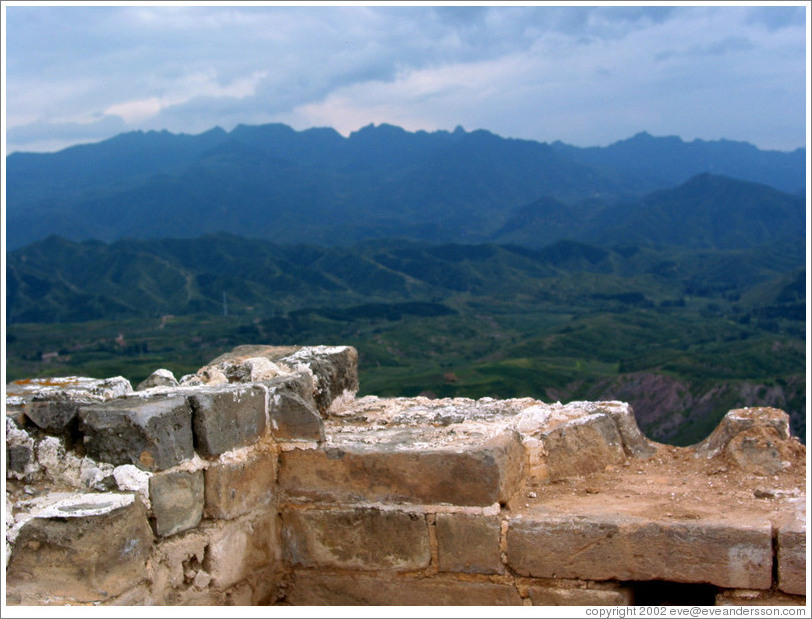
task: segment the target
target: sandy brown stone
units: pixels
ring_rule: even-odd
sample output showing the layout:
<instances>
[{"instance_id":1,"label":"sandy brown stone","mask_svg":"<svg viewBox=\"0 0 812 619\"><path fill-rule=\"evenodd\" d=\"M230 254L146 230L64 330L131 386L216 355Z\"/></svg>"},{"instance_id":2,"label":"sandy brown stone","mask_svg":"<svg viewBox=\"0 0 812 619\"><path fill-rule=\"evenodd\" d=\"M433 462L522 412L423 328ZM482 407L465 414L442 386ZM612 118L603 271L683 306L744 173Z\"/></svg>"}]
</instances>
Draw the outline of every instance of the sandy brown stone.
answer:
<instances>
[{"instance_id":1,"label":"sandy brown stone","mask_svg":"<svg viewBox=\"0 0 812 619\"><path fill-rule=\"evenodd\" d=\"M455 572L489 574L503 573L503 567L500 556L500 518L494 517L460 514L441 514L436 515L436 530L438 545L438 569L442 572Z\"/></svg>"},{"instance_id":2,"label":"sandy brown stone","mask_svg":"<svg viewBox=\"0 0 812 619\"><path fill-rule=\"evenodd\" d=\"M222 458L210 464L205 472L205 512L207 517L229 519L245 514L258 507L270 505L275 495L275 485L277 470L277 454L271 446L261 444L240 458Z\"/></svg>"},{"instance_id":3,"label":"sandy brown stone","mask_svg":"<svg viewBox=\"0 0 812 619\"><path fill-rule=\"evenodd\" d=\"M534 606L617 606L630 605L634 603L633 589L618 583L606 583L577 586L569 585L565 580L558 583L532 584L525 586L529 598Z\"/></svg>"},{"instance_id":4,"label":"sandy brown stone","mask_svg":"<svg viewBox=\"0 0 812 619\"><path fill-rule=\"evenodd\" d=\"M507 501L517 489L523 465L524 452L517 434L505 432L491 439L433 448L413 447L420 433L394 432L391 439L372 444L348 442L317 449L287 451L280 455L280 486L291 498L343 502L363 501L427 504L478 505L485 506Z\"/></svg>"},{"instance_id":5,"label":"sandy brown stone","mask_svg":"<svg viewBox=\"0 0 812 619\"><path fill-rule=\"evenodd\" d=\"M143 503L134 495L106 494L80 494L59 502L22 526L7 568L7 586L9 595L18 599L20 604L31 604L105 601L114 598L135 587L146 578L146 561L152 544L153 536Z\"/></svg>"},{"instance_id":6,"label":"sandy brown stone","mask_svg":"<svg viewBox=\"0 0 812 619\"><path fill-rule=\"evenodd\" d=\"M217 589L224 590L248 578L257 571L280 565L281 559L281 545L279 516L273 511L252 514L227 522L220 521L214 526L207 526L203 529L209 540L206 557L206 563L211 579L211 586Z\"/></svg>"},{"instance_id":7,"label":"sandy brown stone","mask_svg":"<svg viewBox=\"0 0 812 619\"><path fill-rule=\"evenodd\" d=\"M363 570L390 570L409 571L427 567L430 560L428 526L424 515L397 511L382 511L372 508L351 509L289 509L282 512L284 549L286 561L293 566Z\"/></svg>"},{"instance_id":8,"label":"sandy brown stone","mask_svg":"<svg viewBox=\"0 0 812 619\"><path fill-rule=\"evenodd\" d=\"M402 575L372 575L356 572L338 572L303 570L296 570L286 598L287 602L294 605L357 606L490 606L523 605L515 587L508 584L484 581L463 581L448 577L421 578Z\"/></svg>"},{"instance_id":9,"label":"sandy brown stone","mask_svg":"<svg viewBox=\"0 0 812 619\"><path fill-rule=\"evenodd\" d=\"M796 595L806 595L806 530L805 505L798 501L798 510L778 525L776 538L777 544L777 559L778 587L783 592Z\"/></svg>"},{"instance_id":10,"label":"sandy brown stone","mask_svg":"<svg viewBox=\"0 0 812 619\"><path fill-rule=\"evenodd\" d=\"M664 581L706 583L732 588L769 589L772 581L772 536L770 523L727 523L722 520L699 519L686 521L642 518L616 513L608 505L604 513L594 514L549 512L540 507L511 520L508 532L508 561L512 568L522 575L546 578L576 578L592 580Z\"/></svg>"}]
</instances>

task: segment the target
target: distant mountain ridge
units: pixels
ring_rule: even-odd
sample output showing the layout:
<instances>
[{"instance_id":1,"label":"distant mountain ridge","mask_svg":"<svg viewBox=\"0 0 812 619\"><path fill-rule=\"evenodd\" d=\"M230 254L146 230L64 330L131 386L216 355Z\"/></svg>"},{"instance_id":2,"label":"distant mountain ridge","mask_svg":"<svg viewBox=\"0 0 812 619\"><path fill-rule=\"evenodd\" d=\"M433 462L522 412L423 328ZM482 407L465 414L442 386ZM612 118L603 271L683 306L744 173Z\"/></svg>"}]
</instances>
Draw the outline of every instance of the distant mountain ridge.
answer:
<instances>
[{"instance_id":1,"label":"distant mountain ridge","mask_svg":"<svg viewBox=\"0 0 812 619\"><path fill-rule=\"evenodd\" d=\"M411 132L389 125L367 126L345 138L332 129L294 130L282 124L239 126L229 132L216 128L195 136L164 132L126 133L100 143L76 146L51 154L14 153L7 158L7 249L16 249L55 233L74 240L95 239L186 237L222 232L286 243L349 245L363 239L396 237L429 242L510 242L538 247L569 237L594 242L604 235L607 217L623 220L632 231L641 200L658 190L668 190L704 173L731 177L722 183L733 193L752 192L777 205L803 199L791 194L803 189L805 181L805 151L762 151L749 144L729 141L685 143L678 138L656 138L644 133L605 148L583 148L500 137L487 131ZM520 220L544 221L544 202L550 217L544 235L528 240L521 230ZM717 207L728 199L718 193L708 202L694 186L694 200ZM769 242L770 238L743 231L740 242ZM782 205L775 217L782 223L786 208ZM753 183L770 186L758 190Z\"/></svg>"}]
</instances>

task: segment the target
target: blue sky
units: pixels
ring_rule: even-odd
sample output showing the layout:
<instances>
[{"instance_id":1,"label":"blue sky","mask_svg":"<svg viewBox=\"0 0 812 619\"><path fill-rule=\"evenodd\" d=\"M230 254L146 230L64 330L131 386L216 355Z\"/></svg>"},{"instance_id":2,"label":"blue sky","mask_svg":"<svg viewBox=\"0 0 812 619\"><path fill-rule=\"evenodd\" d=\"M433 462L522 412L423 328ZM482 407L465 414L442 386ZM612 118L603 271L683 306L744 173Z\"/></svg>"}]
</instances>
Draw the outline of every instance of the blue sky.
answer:
<instances>
[{"instance_id":1,"label":"blue sky","mask_svg":"<svg viewBox=\"0 0 812 619\"><path fill-rule=\"evenodd\" d=\"M330 125L345 135L371 123L391 123L413 130L486 129L506 137L565 142L580 146L605 145L642 131L691 139L748 141L764 149L789 150L806 145L807 3L751 5L608 5L436 6L417 2L407 6L333 5L198 6L192 3L47 6L4 2L5 151L52 151L72 144L97 141L131 130L167 129L176 133L199 133L218 125L228 131L238 124L286 123L297 129Z\"/></svg>"}]
</instances>

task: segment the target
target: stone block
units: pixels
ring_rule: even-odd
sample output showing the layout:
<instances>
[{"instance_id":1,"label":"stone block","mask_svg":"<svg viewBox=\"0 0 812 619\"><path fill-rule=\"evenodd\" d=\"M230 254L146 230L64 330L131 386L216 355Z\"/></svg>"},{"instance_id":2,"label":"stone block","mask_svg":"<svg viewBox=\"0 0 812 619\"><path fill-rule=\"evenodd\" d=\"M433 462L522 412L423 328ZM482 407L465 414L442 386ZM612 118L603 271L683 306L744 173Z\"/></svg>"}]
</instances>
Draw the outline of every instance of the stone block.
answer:
<instances>
[{"instance_id":1,"label":"stone block","mask_svg":"<svg viewBox=\"0 0 812 619\"><path fill-rule=\"evenodd\" d=\"M776 535L777 547L777 565L778 587L783 592L795 595L806 595L806 521L802 504L796 515L778 526Z\"/></svg>"},{"instance_id":2,"label":"stone block","mask_svg":"<svg viewBox=\"0 0 812 619\"><path fill-rule=\"evenodd\" d=\"M282 512L284 552L286 560L291 566L312 567L330 567L346 569L408 571L428 567L431 557L427 522L424 515L397 511L382 511L372 508L351 509L314 509L308 510L289 509Z\"/></svg>"},{"instance_id":3,"label":"stone block","mask_svg":"<svg viewBox=\"0 0 812 619\"><path fill-rule=\"evenodd\" d=\"M535 583L522 587L534 606L625 606L634 604L634 598L632 588L616 583L579 583L580 586L568 585L566 581L560 581L542 584Z\"/></svg>"},{"instance_id":4,"label":"stone block","mask_svg":"<svg viewBox=\"0 0 812 619\"><path fill-rule=\"evenodd\" d=\"M77 416L81 402L62 397L49 400L31 400L24 405L25 416L32 421L38 427L44 431L53 434L62 434L68 432Z\"/></svg>"},{"instance_id":5,"label":"stone block","mask_svg":"<svg viewBox=\"0 0 812 619\"><path fill-rule=\"evenodd\" d=\"M507 537L508 560L511 567L522 575L544 578L576 578L592 580L617 580L636 581L659 580L689 583L707 583L729 588L769 589L772 581L772 536L770 523L745 522L727 523L720 520L699 519L688 521L656 520L607 512L588 516L544 511L543 507L510 520Z\"/></svg>"},{"instance_id":6,"label":"stone block","mask_svg":"<svg viewBox=\"0 0 812 619\"><path fill-rule=\"evenodd\" d=\"M285 451L280 456L280 486L291 498L343 502L370 501L374 502L484 506L507 501L518 488L523 467L524 451L517 433L508 430L488 440L468 441L431 447L420 446L421 435L404 430L396 430L391 433L380 431L381 442L371 443L349 441L317 449Z\"/></svg>"},{"instance_id":7,"label":"stone block","mask_svg":"<svg viewBox=\"0 0 812 619\"><path fill-rule=\"evenodd\" d=\"M436 529L438 548L438 569L442 572L455 572L489 574L496 574L504 572L500 554L500 541L501 527L499 518L474 515L441 513L436 515Z\"/></svg>"},{"instance_id":8,"label":"stone block","mask_svg":"<svg viewBox=\"0 0 812 619\"><path fill-rule=\"evenodd\" d=\"M510 606L521 606L522 601L513 585L486 581L457 580L447 576L428 578L413 577L406 575L390 575L384 576L354 572L333 572L322 570L296 570L286 596L287 603L298 606Z\"/></svg>"},{"instance_id":9,"label":"stone block","mask_svg":"<svg viewBox=\"0 0 812 619\"><path fill-rule=\"evenodd\" d=\"M166 537L197 526L202 518L204 502L204 474L202 470L197 472L178 471L157 473L149 479L149 492L154 524L155 533L159 536Z\"/></svg>"},{"instance_id":10,"label":"stone block","mask_svg":"<svg viewBox=\"0 0 812 619\"><path fill-rule=\"evenodd\" d=\"M230 450L252 444L264 435L266 430L266 392L264 387L257 385L236 385L231 386L202 389L189 397L193 415L194 442L197 452L205 456L216 456Z\"/></svg>"},{"instance_id":11,"label":"stone block","mask_svg":"<svg viewBox=\"0 0 812 619\"><path fill-rule=\"evenodd\" d=\"M272 435L278 440L297 440L320 441L324 440L324 431L321 417L314 407L294 392L281 391L269 395L269 416Z\"/></svg>"},{"instance_id":12,"label":"stone block","mask_svg":"<svg viewBox=\"0 0 812 619\"><path fill-rule=\"evenodd\" d=\"M715 603L716 606L806 606L806 598L802 595L789 595L776 591L750 590L741 590L733 589L719 592L716 596Z\"/></svg>"},{"instance_id":13,"label":"stone block","mask_svg":"<svg viewBox=\"0 0 812 619\"><path fill-rule=\"evenodd\" d=\"M211 580L211 586L219 590L225 590L248 578L259 570L265 570L281 565L281 547L279 518L275 511L267 511L228 521L220 521L204 529L209 540L206 553L206 563Z\"/></svg>"},{"instance_id":14,"label":"stone block","mask_svg":"<svg viewBox=\"0 0 812 619\"><path fill-rule=\"evenodd\" d=\"M546 454L547 471L551 480L584 475L604 470L605 466L621 463L626 456L621 435L614 419L606 413L596 412L556 426L539 434L539 438Z\"/></svg>"},{"instance_id":15,"label":"stone block","mask_svg":"<svg viewBox=\"0 0 812 619\"><path fill-rule=\"evenodd\" d=\"M737 434L755 429L770 430L778 440L788 440L790 436L789 423L789 417L785 412L778 409L767 407L755 407L730 410L710 435L701 442L694 446L694 451L698 456L710 458L722 453Z\"/></svg>"},{"instance_id":16,"label":"stone block","mask_svg":"<svg viewBox=\"0 0 812 619\"><path fill-rule=\"evenodd\" d=\"M260 445L246 453L241 450L233 456L225 454L218 460L211 463L205 472L205 513L208 518L231 519L244 514L258 507L269 505L275 496L275 487L277 471L277 453L268 445Z\"/></svg>"},{"instance_id":17,"label":"stone block","mask_svg":"<svg viewBox=\"0 0 812 619\"><path fill-rule=\"evenodd\" d=\"M230 383L273 379L278 375L284 375L283 368L296 373L305 371L313 376L313 393L318 411L323 414L327 411L334 400L347 392L354 394L358 389L358 375L357 371L358 355L355 348L348 346L289 346L283 347L255 345L244 345L216 358L197 373L202 375L213 369L224 368L225 377ZM258 359L266 359L275 370L266 372L256 372L248 365L255 364Z\"/></svg>"},{"instance_id":18,"label":"stone block","mask_svg":"<svg viewBox=\"0 0 812 619\"><path fill-rule=\"evenodd\" d=\"M148 471L164 470L192 457L194 452L190 409L186 398L178 396L148 398L122 398L98 404L83 406L79 409L80 429L84 435L84 445L89 456L96 460L116 465L131 464Z\"/></svg>"},{"instance_id":19,"label":"stone block","mask_svg":"<svg viewBox=\"0 0 812 619\"><path fill-rule=\"evenodd\" d=\"M356 349L350 346L313 346L304 347L293 353L282 358L281 362L295 369L301 365L307 366L314 375L314 396L317 408L321 414L325 414L334 400L346 393L356 394L359 387L357 365L358 367L358 354Z\"/></svg>"},{"instance_id":20,"label":"stone block","mask_svg":"<svg viewBox=\"0 0 812 619\"><path fill-rule=\"evenodd\" d=\"M134 494L92 493L73 495L52 504L22 525L8 563L6 583L8 594L23 604L94 602L112 599L137 586L146 579L146 562L152 546L153 534L148 522L146 508Z\"/></svg>"}]
</instances>

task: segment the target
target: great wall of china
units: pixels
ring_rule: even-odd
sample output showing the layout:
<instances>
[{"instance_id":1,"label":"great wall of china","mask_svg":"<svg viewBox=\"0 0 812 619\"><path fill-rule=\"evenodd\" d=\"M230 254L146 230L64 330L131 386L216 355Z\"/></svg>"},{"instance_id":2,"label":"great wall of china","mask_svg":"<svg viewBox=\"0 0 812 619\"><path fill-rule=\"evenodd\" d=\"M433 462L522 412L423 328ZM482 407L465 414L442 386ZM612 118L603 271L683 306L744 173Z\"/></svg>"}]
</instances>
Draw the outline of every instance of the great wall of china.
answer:
<instances>
[{"instance_id":1,"label":"great wall of china","mask_svg":"<svg viewBox=\"0 0 812 619\"><path fill-rule=\"evenodd\" d=\"M639 430L631 407L621 402L544 403L531 399L358 398L357 353L352 347L241 346L179 381L161 369L134 390L126 379L35 379L8 384L6 402L6 603L10 605L578 605L678 604L683 605L806 605L806 449L789 431L787 414L772 408L730 410L710 437L691 447L679 448L651 442Z\"/></svg>"}]
</instances>

